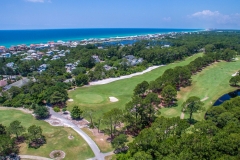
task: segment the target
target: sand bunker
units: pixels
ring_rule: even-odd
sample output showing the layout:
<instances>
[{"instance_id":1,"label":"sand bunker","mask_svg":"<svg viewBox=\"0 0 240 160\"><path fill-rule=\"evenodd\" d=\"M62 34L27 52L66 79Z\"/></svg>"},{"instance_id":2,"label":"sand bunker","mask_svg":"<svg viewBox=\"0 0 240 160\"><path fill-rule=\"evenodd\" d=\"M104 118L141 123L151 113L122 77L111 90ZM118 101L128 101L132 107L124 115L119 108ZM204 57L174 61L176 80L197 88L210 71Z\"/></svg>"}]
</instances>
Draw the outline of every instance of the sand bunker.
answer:
<instances>
[{"instance_id":1,"label":"sand bunker","mask_svg":"<svg viewBox=\"0 0 240 160\"><path fill-rule=\"evenodd\" d=\"M75 101L72 99L68 99L68 101L73 102L71 101Z\"/></svg>"},{"instance_id":2,"label":"sand bunker","mask_svg":"<svg viewBox=\"0 0 240 160\"><path fill-rule=\"evenodd\" d=\"M234 76L235 76L239 73L237 72L233 74L231 75Z\"/></svg>"},{"instance_id":3,"label":"sand bunker","mask_svg":"<svg viewBox=\"0 0 240 160\"><path fill-rule=\"evenodd\" d=\"M98 85L107 84L115 81L124 79L131 78L135 76L141 75L151 71L159 67L161 67L165 65L161 65L159 66L154 66L150 67L147 69L141 72L134 73L129 75L122 76L115 78L110 78L97 81L91 82L90 81L89 85Z\"/></svg>"},{"instance_id":4,"label":"sand bunker","mask_svg":"<svg viewBox=\"0 0 240 160\"><path fill-rule=\"evenodd\" d=\"M109 97L109 98L111 102L115 102L119 101L117 98L113 97Z\"/></svg>"}]
</instances>

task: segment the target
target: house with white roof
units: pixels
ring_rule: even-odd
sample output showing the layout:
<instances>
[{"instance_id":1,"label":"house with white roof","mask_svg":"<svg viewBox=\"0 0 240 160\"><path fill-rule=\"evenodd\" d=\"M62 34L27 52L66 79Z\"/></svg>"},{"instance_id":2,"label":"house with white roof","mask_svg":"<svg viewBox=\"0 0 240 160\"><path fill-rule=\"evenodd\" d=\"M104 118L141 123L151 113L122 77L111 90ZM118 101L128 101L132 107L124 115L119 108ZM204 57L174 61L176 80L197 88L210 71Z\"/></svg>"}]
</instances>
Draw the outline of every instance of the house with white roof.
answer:
<instances>
[{"instance_id":1,"label":"house with white roof","mask_svg":"<svg viewBox=\"0 0 240 160\"><path fill-rule=\"evenodd\" d=\"M136 58L136 57L132 55L128 55L123 58L126 59L128 63L128 65L134 66L143 62L143 58Z\"/></svg>"},{"instance_id":2,"label":"house with white roof","mask_svg":"<svg viewBox=\"0 0 240 160\"><path fill-rule=\"evenodd\" d=\"M93 55L92 58L94 59L95 63L99 63L100 62L100 58L96 55Z\"/></svg>"},{"instance_id":3,"label":"house with white roof","mask_svg":"<svg viewBox=\"0 0 240 160\"><path fill-rule=\"evenodd\" d=\"M5 65L10 68L13 68L14 67L14 63L12 62L8 63Z\"/></svg>"},{"instance_id":4,"label":"house with white roof","mask_svg":"<svg viewBox=\"0 0 240 160\"><path fill-rule=\"evenodd\" d=\"M0 46L0 53L2 53L6 52L6 48L4 46Z\"/></svg>"},{"instance_id":5,"label":"house with white roof","mask_svg":"<svg viewBox=\"0 0 240 160\"><path fill-rule=\"evenodd\" d=\"M0 57L6 58L10 58L11 57L11 53L2 53Z\"/></svg>"},{"instance_id":6,"label":"house with white roof","mask_svg":"<svg viewBox=\"0 0 240 160\"><path fill-rule=\"evenodd\" d=\"M47 64L43 64L39 66L38 69L39 72L45 71L47 67Z\"/></svg>"},{"instance_id":7,"label":"house with white roof","mask_svg":"<svg viewBox=\"0 0 240 160\"><path fill-rule=\"evenodd\" d=\"M54 55L52 59L50 60L56 60L61 58L57 55Z\"/></svg>"}]
</instances>

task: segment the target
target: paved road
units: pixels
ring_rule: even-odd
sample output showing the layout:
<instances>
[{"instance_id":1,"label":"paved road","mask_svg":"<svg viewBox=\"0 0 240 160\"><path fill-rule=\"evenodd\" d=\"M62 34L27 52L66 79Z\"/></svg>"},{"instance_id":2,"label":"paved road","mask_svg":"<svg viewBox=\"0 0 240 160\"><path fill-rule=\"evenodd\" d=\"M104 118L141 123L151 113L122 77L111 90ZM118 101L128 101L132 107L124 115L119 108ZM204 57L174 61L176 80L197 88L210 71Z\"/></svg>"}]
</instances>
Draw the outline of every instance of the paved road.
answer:
<instances>
[{"instance_id":1,"label":"paved road","mask_svg":"<svg viewBox=\"0 0 240 160\"><path fill-rule=\"evenodd\" d=\"M104 156L105 158L106 154L100 152L100 150L94 141L84 132L76 125L74 124L69 120L57 113L53 111L54 110L50 107L49 106L50 110L50 114L57 118L57 119L61 120L61 122L70 127L78 133L88 144L94 153L95 155L95 157L91 159L95 160L104 160Z\"/></svg>"},{"instance_id":2,"label":"paved road","mask_svg":"<svg viewBox=\"0 0 240 160\"><path fill-rule=\"evenodd\" d=\"M89 160L102 160L106 159L103 157L115 154L112 152L105 153L101 153L100 150L94 141L84 132L69 120L65 118L59 114L53 111L54 110L50 107L49 106L50 112L50 114L54 116L61 121L61 122L75 130L88 144L92 150L94 152L95 156L94 158L90 158ZM24 155L19 155L20 157L24 159L41 160L51 160L51 159L38 156ZM24 112L28 111L26 109L14 108L4 107L0 106L2 108L7 109L11 109L20 110ZM29 112L28 112L26 113L31 113Z\"/></svg>"}]
</instances>

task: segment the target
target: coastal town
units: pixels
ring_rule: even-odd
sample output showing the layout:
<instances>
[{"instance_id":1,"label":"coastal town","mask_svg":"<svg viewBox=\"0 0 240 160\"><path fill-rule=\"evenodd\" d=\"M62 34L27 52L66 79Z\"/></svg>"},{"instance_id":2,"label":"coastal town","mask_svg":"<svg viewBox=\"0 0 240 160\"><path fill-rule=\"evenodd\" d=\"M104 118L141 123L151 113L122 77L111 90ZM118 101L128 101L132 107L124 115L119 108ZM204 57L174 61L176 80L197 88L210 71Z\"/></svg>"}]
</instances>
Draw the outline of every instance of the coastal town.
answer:
<instances>
[{"instance_id":1,"label":"coastal town","mask_svg":"<svg viewBox=\"0 0 240 160\"><path fill-rule=\"evenodd\" d=\"M70 53L70 48L75 48L79 45L85 46L89 44L92 45L96 45L98 49L105 49L105 46L114 45L118 45L122 47L127 46L131 46L136 42L142 40L156 40L163 39L167 36L173 38L179 34L192 34L187 32L175 33L177 32L172 32L165 34L150 34L137 36L119 37L111 38L93 39L95 38L76 41L65 41L59 40L56 42L52 41L45 43L36 44L32 44L28 45L24 44L13 46L8 48L4 46L0 46L0 58L20 57L22 61L31 61L29 60L39 61L43 62L37 69L36 71L40 73L46 70L49 65L44 62L58 60L62 57L64 58L66 55ZM4 90L8 90L13 86L21 87L26 84L29 80L28 78L24 78L20 75L11 75L3 74L0 83L0 87L3 87ZM134 66L138 64L143 62L143 58L137 58L132 55L128 55L124 58L127 60L127 64ZM80 61L81 60L76 60L75 62L69 63L65 65L66 72L70 73L76 68ZM13 62L9 62L5 66L13 70L17 69L19 67ZM102 62L98 55L93 55L92 57L96 63ZM103 65L104 69L108 71L112 69L116 69L118 68L107 65ZM57 49L61 46L69 48L65 50L61 50ZM165 44L161 47L170 47L170 44Z\"/></svg>"}]
</instances>

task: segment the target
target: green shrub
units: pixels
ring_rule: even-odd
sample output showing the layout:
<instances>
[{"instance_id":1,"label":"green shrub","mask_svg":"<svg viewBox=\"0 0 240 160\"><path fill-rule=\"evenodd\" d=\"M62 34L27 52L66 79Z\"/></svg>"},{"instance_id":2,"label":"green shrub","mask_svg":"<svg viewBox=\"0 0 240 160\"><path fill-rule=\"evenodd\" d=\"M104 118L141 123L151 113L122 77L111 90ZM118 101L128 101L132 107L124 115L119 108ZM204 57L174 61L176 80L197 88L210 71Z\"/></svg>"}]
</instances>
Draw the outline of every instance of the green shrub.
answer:
<instances>
[{"instance_id":1,"label":"green shrub","mask_svg":"<svg viewBox=\"0 0 240 160\"><path fill-rule=\"evenodd\" d=\"M68 110L66 108L62 108L62 112L66 112Z\"/></svg>"},{"instance_id":2,"label":"green shrub","mask_svg":"<svg viewBox=\"0 0 240 160\"><path fill-rule=\"evenodd\" d=\"M58 106L56 106L52 109L56 112L60 112L60 110Z\"/></svg>"}]
</instances>

